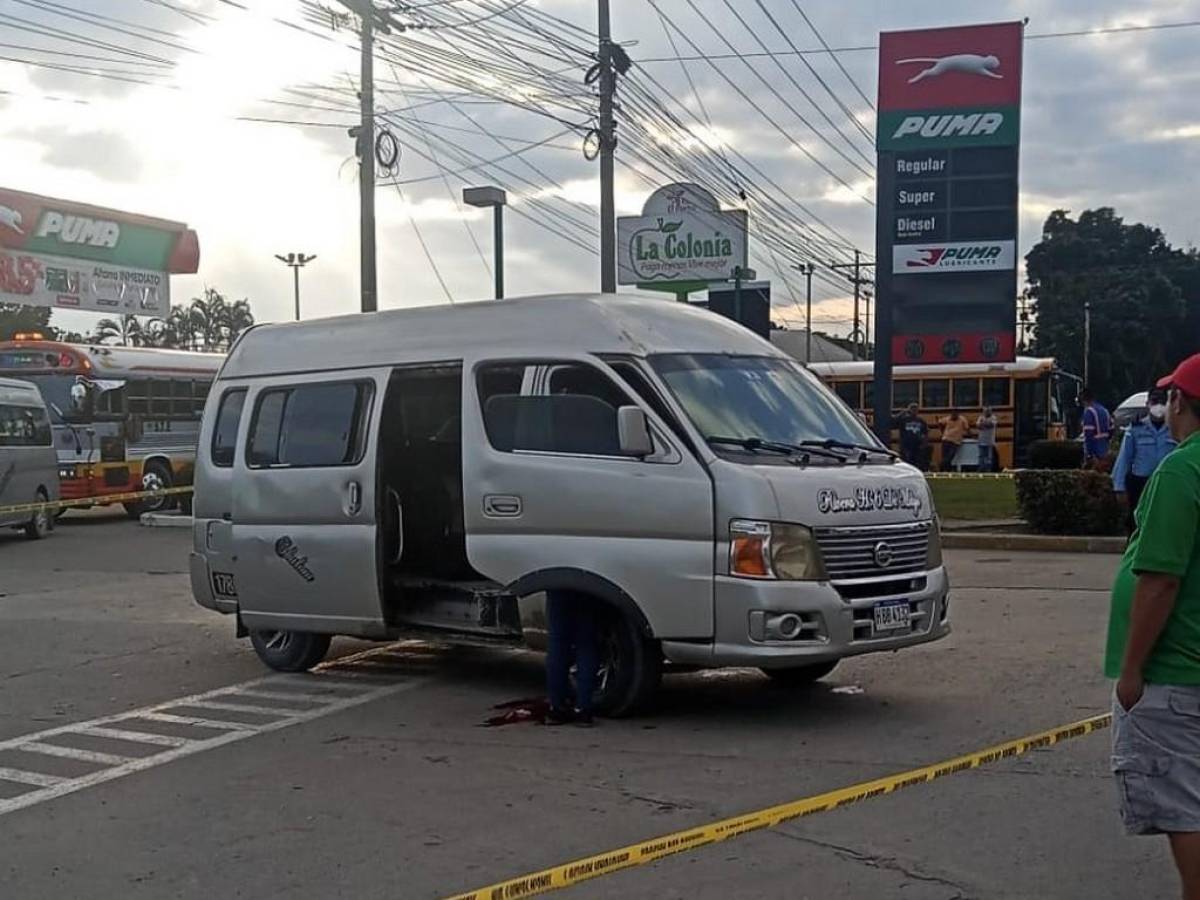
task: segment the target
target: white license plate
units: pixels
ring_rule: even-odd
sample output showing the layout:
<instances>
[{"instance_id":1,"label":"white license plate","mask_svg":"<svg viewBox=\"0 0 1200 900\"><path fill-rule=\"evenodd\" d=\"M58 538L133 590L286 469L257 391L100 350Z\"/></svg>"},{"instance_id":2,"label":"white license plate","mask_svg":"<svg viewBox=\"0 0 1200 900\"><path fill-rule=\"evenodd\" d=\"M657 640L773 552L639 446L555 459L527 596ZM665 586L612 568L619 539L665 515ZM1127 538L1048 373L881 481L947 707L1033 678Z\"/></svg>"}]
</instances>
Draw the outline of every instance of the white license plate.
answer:
<instances>
[{"instance_id":1,"label":"white license plate","mask_svg":"<svg viewBox=\"0 0 1200 900\"><path fill-rule=\"evenodd\" d=\"M874 606L874 632L879 633L910 628L911 616L911 610L908 600L882 602Z\"/></svg>"}]
</instances>

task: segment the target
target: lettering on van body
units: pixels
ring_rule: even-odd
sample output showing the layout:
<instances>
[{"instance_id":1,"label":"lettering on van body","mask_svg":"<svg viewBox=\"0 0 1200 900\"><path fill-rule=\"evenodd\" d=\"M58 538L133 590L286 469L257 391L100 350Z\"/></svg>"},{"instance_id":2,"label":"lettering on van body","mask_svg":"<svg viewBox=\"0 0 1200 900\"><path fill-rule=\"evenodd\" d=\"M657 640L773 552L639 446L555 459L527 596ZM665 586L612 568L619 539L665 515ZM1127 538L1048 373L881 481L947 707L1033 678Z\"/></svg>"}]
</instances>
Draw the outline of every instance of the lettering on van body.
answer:
<instances>
[{"instance_id":1,"label":"lettering on van body","mask_svg":"<svg viewBox=\"0 0 1200 900\"><path fill-rule=\"evenodd\" d=\"M914 518L919 517L923 509L924 501L920 494L912 487L880 487L878 488L858 488L850 495L840 495L835 489L823 489L818 494L818 509L821 514L833 514L850 512L906 510L912 512Z\"/></svg>"},{"instance_id":2,"label":"lettering on van body","mask_svg":"<svg viewBox=\"0 0 1200 900\"><path fill-rule=\"evenodd\" d=\"M307 582L311 583L315 581L315 575L307 565L308 560L307 556L301 556L298 548L290 536L283 536L276 541L274 547L276 555L282 560Z\"/></svg>"}]
</instances>

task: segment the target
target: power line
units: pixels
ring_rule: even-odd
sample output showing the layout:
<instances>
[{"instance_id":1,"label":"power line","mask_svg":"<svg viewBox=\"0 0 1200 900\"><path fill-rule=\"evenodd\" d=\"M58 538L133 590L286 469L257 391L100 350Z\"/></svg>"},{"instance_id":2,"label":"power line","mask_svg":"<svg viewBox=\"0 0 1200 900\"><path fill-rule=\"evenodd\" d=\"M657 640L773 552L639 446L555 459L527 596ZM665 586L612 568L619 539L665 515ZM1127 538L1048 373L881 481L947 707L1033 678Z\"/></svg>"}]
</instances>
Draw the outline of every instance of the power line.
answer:
<instances>
[{"instance_id":1,"label":"power line","mask_svg":"<svg viewBox=\"0 0 1200 900\"><path fill-rule=\"evenodd\" d=\"M874 148L874 137L862 124L850 108L846 105L805 56L798 55L799 59L838 107L867 141L870 147ZM761 0L755 0L758 6L791 48L797 49L791 37ZM773 57L773 62L791 78L778 58ZM832 126L832 121L826 118Z\"/></svg>"},{"instance_id":2,"label":"power line","mask_svg":"<svg viewBox=\"0 0 1200 900\"><path fill-rule=\"evenodd\" d=\"M867 106L874 112L875 106L846 69L836 51L830 48L823 36L801 6L797 0L792 0L793 5L817 38L830 57L847 80ZM796 50L795 46L789 41L793 49Z\"/></svg>"},{"instance_id":3,"label":"power line","mask_svg":"<svg viewBox=\"0 0 1200 900\"><path fill-rule=\"evenodd\" d=\"M753 52L718 54L700 54L697 47L697 55L645 57L633 60L638 64L657 63L675 63L681 61L727 60L773 56L814 55L875 51L879 49L878 44L849 46L812 48L797 50ZM1169 23L1104 27L1066 31L1026 34L1025 41L1079 37L1091 37L1118 34L1128 34L1200 27L1200 19Z\"/></svg>"}]
</instances>

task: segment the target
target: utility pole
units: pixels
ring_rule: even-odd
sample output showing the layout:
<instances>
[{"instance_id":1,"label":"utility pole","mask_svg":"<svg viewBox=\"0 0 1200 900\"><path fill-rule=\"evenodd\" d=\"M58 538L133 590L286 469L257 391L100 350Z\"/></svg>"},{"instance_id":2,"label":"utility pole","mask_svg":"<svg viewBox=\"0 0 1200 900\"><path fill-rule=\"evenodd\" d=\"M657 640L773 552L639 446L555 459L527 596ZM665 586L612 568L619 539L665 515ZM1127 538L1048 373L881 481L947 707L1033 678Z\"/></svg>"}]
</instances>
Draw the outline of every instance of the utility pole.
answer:
<instances>
[{"instance_id":1,"label":"utility pole","mask_svg":"<svg viewBox=\"0 0 1200 900\"><path fill-rule=\"evenodd\" d=\"M1083 369L1083 383L1085 387L1090 386L1090 355L1091 333L1091 305L1090 301L1085 301L1084 308L1084 346Z\"/></svg>"},{"instance_id":2,"label":"utility pole","mask_svg":"<svg viewBox=\"0 0 1200 900\"><path fill-rule=\"evenodd\" d=\"M830 267L835 270L848 269L853 269L853 275L850 279L854 289L854 324L851 339L853 358L858 361L860 354L860 345L864 343L863 339L864 335L861 324L861 289L863 285L872 284L874 279L862 279L861 274L862 267L872 267L875 263L863 263L861 259L861 250L854 249L854 263L830 263Z\"/></svg>"},{"instance_id":3,"label":"utility pole","mask_svg":"<svg viewBox=\"0 0 1200 900\"><path fill-rule=\"evenodd\" d=\"M806 335L805 366L811 365L812 361L812 281L815 270L815 264L811 262L795 267L805 276L806 282Z\"/></svg>"},{"instance_id":4,"label":"utility pole","mask_svg":"<svg viewBox=\"0 0 1200 900\"><path fill-rule=\"evenodd\" d=\"M306 255L302 253L289 253L285 256L276 253L275 258L292 268L294 275L295 320L299 322L301 317L300 306L300 294L299 279L300 269L310 262L316 259L316 255Z\"/></svg>"},{"instance_id":5,"label":"utility pole","mask_svg":"<svg viewBox=\"0 0 1200 900\"><path fill-rule=\"evenodd\" d=\"M599 13L598 30L599 131L600 189L601 293L616 293L616 235L614 181L615 128L614 117L614 99L616 76L613 65L609 0L598 0Z\"/></svg>"},{"instance_id":6,"label":"utility pole","mask_svg":"<svg viewBox=\"0 0 1200 900\"><path fill-rule=\"evenodd\" d=\"M359 0L365 8L360 16L361 36L360 121L358 139L360 198L360 272L361 312L377 312L376 248L375 235L375 167L373 91L373 67L374 17L373 0Z\"/></svg>"},{"instance_id":7,"label":"utility pole","mask_svg":"<svg viewBox=\"0 0 1200 900\"><path fill-rule=\"evenodd\" d=\"M358 16L360 27L361 63L359 98L360 102L360 124L349 131L355 139L359 165L360 211L360 284L362 312L374 312L378 309L376 267L375 213L375 137L373 91L373 63L374 33L377 26L386 33L390 33L390 25L404 31L402 26L392 20L387 12L375 8L374 0L338 0L341 4Z\"/></svg>"}]
</instances>

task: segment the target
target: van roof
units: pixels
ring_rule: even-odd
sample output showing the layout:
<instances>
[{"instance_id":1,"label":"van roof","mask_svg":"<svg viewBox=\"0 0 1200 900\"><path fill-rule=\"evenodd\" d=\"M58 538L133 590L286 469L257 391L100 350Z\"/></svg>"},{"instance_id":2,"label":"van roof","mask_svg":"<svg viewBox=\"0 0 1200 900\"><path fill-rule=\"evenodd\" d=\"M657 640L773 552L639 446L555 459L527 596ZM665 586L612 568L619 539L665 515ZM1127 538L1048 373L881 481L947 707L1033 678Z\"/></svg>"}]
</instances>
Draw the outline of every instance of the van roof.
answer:
<instances>
[{"instance_id":1,"label":"van roof","mask_svg":"<svg viewBox=\"0 0 1200 900\"><path fill-rule=\"evenodd\" d=\"M557 294L443 306L400 309L368 314L358 314L294 323L256 326L243 334L230 353L219 378L227 379L312 371L351 369L462 358L466 354L531 355L548 356L557 353L619 353L639 355L674 352L747 354L765 356L785 355L743 327L716 314L665 297L630 294Z\"/></svg>"},{"instance_id":2,"label":"van roof","mask_svg":"<svg viewBox=\"0 0 1200 900\"><path fill-rule=\"evenodd\" d=\"M0 378L0 395L3 395L8 402L22 401L38 407L43 406L43 401L39 390L36 385L30 382L16 379Z\"/></svg>"}]
</instances>

